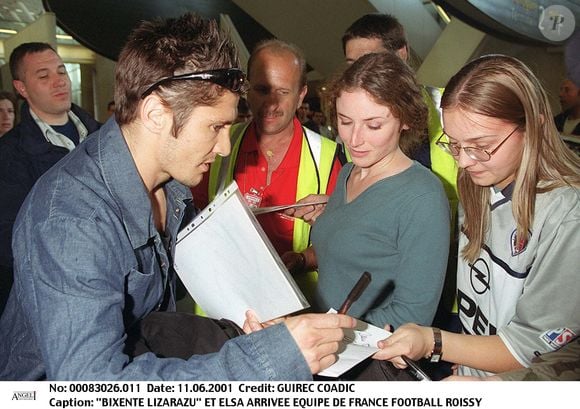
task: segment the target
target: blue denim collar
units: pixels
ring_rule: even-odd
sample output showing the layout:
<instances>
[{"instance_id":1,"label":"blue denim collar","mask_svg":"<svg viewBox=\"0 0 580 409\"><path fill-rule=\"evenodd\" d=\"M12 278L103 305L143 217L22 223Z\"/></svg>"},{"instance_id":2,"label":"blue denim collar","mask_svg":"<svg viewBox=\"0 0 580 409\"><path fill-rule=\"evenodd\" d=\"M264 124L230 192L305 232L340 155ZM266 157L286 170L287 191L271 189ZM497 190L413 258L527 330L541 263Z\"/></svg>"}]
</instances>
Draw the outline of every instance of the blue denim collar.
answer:
<instances>
[{"instance_id":1,"label":"blue denim collar","mask_svg":"<svg viewBox=\"0 0 580 409\"><path fill-rule=\"evenodd\" d=\"M125 140L116 121L112 118L103 125L99 132L97 145L98 153L97 161L102 170L102 176L107 187L119 205L123 222L133 248L138 248L146 244L150 239L158 234L153 219L151 204L146 190ZM167 198L167 206L168 216L166 229L169 234L173 235L177 233L187 202L191 202L192 196L189 188L173 180L169 180L164 187Z\"/></svg>"}]
</instances>

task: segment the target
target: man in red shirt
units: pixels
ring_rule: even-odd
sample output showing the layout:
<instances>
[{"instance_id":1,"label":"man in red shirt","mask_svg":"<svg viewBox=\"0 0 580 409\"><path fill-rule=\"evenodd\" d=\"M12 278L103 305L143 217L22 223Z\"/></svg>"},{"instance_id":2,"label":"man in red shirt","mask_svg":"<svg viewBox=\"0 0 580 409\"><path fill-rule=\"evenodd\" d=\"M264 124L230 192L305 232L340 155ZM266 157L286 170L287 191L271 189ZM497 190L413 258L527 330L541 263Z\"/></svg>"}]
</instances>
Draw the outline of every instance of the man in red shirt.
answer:
<instances>
[{"instance_id":1,"label":"man in red shirt","mask_svg":"<svg viewBox=\"0 0 580 409\"><path fill-rule=\"evenodd\" d=\"M253 115L252 123L235 125L231 130L232 154L227 158L218 158L211 168L209 176L193 193L196 206L203 207L214 197L220 186L225 186L234 178L249 205L255 207L290 204L310 194L330 194L333 190L341 167L336 143L302 127L295 115L307 92L306 77L306 63L303 54L296 46L277 40L268 40L257 45L248 61L248 77L250 84L247 98ZM281 213L268 213L257 217L280 256L288 251L302 252L309 244L309 225L301 220L292 218Z\"/></svg>"}]
</instances>

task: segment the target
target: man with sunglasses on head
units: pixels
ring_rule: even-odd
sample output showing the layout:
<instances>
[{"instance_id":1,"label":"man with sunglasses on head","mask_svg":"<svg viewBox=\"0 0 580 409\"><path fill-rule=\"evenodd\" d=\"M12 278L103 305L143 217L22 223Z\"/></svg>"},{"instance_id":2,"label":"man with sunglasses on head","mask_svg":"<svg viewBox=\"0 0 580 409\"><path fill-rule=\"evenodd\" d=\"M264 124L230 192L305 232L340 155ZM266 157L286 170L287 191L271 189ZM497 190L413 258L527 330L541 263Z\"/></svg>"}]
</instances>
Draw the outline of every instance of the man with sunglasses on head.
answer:
<instances>
[{"instance_id":1,"label":"man with sunglasses on head","mask_svg":"<svg viewBox=\"0 0 580 409\"><path fill-rule=\"evenodd\" d=\"M233 44L220 32L215 21L209 22L191 13L176 19L142 23L130 36L117 62L115 90L116 116L47 173L32 190L22 208L14 229L15 285L0 323L0 380L305 380L334 362L343 327L353 328L355 320L345 315L311 314L287 318L283 323L262 328L250 312L244 328L248 334L225 340L209 329L214 321L189 314L175 313L175 273L173 259L178 228L190 220L194 209L189 189L197 184L216 157L230 154L229 128L236 118L236 106L245 81Z\"/></svg>"}]
</instances>

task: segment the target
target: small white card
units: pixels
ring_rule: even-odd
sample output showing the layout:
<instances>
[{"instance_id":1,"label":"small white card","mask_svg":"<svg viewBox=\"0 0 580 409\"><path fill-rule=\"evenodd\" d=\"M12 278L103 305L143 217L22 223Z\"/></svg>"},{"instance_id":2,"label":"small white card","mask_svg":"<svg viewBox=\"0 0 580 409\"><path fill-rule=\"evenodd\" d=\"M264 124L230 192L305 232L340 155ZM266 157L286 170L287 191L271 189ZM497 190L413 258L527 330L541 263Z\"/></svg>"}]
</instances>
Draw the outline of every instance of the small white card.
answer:
<instances>
[{"instance_id":1,"label":"small white card","mask_svg":"<svg viewBox=\"0 0 580 409\"><path fill-rule=\"evenodd\" d=\"M357 320L357 326L353 329L344 329L345 336L340 343L337 361L332 365L318 374L322 376L335 377L339 376L378 351L377 343L389 337L392 333L361 320ZM336 313L336 310L330 309L327 313Z\"/></svg>"}]
</instances>

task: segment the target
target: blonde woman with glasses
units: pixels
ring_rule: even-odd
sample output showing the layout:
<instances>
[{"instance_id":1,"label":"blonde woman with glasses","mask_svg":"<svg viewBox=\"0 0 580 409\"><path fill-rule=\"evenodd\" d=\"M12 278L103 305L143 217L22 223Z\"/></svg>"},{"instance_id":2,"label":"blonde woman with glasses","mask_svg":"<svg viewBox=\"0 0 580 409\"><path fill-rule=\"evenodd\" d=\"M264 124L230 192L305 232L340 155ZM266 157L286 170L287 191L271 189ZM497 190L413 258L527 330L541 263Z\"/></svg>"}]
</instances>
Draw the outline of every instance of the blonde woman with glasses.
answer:
<instances>
[{"instance_id":1,"label":"blonde woman with glasses","mask_svg":"<svg viewBox=\"0 0 580 409\"><path fill-rule=\"evenodd\" d=\"M466 65L449 81L442 99L444 134L437 143L456 158L459 168L458 185L461 203L457 297L463 333L457 334L411 324L400 327L392 336L381 343L382 350L375 355L375 359L391 360L397 367L406 367L403 356L413 359L428 358L432 361L444 360L456 364L458 375L483 376L528 367L536 356L558 350L580 335L580 159L565 146L556 130L546 93L533 73L517 59L500 55L483 56Z\"/></svg>"}]
</instances>

